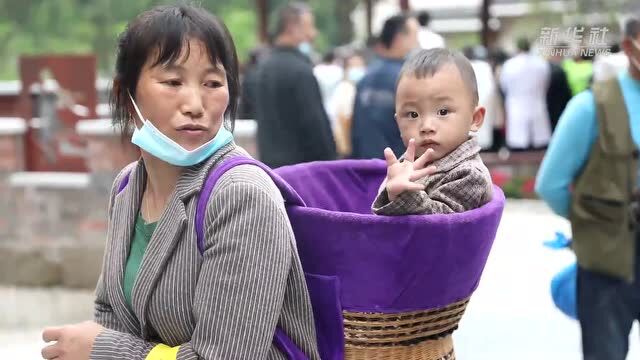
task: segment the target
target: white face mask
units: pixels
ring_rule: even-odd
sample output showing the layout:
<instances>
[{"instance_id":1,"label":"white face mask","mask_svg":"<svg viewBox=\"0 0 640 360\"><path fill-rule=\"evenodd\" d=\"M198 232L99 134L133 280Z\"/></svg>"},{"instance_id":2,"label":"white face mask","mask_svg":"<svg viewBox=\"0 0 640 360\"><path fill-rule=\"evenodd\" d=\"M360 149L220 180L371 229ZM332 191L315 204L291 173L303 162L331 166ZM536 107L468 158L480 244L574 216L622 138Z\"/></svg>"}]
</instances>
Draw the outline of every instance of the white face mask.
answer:
<instances>
[{"instance_id":1,"label":"white face mask","mask_svg":"<svg viewBox=\"0 0 640 360\"><path fill-rule=\"evenodd\" d=\"M144 125L139 129L136 124L131 142L153 156L173 165L180 166L189 166L197 164L207 159L222 147L232 141L233 137L232 133L221 126L214 138L204 144L193 150L187 150L164 134L151 123L148 119L144 119L136 103L129 93L133 105L140 120Z\"/></svg>"}]
</instances>

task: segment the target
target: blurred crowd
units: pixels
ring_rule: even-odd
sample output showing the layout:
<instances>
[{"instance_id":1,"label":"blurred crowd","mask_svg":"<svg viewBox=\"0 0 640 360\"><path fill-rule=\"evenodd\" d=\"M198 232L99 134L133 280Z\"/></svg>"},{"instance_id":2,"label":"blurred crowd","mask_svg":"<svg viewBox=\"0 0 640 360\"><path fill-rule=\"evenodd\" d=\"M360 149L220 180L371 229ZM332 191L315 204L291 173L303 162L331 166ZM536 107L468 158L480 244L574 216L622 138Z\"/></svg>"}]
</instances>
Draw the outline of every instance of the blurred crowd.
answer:
<instances>
[{"instance_id":1,"label":"blurred crowd","mask_svg":"<svg viewBox=\"0 0 640 360\"><path fill-rule=\"evenodd\" d=\"M334 48L321 55L314 50L313 43L318 32L311 9L302 4L291 4L281 10L275 20L270 44L253 49L243 70L240 118L257 120L258 126L258 149L261 159L272 167L308 161L342 158L382 158L384 148L389 147L396 153L403 153L404 149L394 117L394 96L397 77L404 61L413 50L447 46L445 39L430 28L429 12L396 14L386 20L379 34L369 39L364 46L348 44ZM596 57L588 53L561 51L569 46L562 42L552 45L557 51L541 51L539 42L520 37L516 44L516 53L509 53L500 48L488 49L478 44L470 44L459 50L471 61L477 80L480 102L486 109L485 122L476 136L484 151L496 151L505 148L511 151L541 150L547 147L554 129L568 101L575 95L588 88L593 81L609 78L627 66L627 59L616 44L609 44L610 52Z\"/></svg>"}]
</instances>

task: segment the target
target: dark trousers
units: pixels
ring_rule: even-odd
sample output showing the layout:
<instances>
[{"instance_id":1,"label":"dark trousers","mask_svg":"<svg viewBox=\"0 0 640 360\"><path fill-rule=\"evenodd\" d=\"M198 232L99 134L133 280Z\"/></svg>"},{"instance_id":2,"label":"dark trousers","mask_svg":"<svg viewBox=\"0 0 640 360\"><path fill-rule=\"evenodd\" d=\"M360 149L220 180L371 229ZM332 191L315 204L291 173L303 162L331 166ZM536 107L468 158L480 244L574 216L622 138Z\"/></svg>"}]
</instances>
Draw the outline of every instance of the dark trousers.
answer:
<instances>
[{"instance_id":1,"label":"dark trousers","mask_svg":"<svg viewBox=\"0 0 640 360\"><path fill-rule=\"evenodd\" d=\"M640 317L640 256L640 248L636 252L635 279L633 283L606 275L586 270L582 268L578 268L577 305L578 315L582 332L582 345L584 360L626 360L629 344L629 335L633 322Z\"/></svg>"}]
</instances>

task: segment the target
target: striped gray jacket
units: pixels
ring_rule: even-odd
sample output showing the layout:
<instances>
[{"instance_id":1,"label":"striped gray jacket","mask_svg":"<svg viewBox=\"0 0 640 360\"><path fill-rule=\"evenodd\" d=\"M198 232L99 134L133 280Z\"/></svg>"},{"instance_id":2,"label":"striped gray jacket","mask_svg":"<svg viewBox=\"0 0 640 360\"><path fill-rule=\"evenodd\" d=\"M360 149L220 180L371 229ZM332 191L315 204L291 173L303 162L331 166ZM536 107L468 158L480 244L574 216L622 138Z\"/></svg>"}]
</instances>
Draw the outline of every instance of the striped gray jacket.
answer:
<instances>
[{"instance_id":1,"label":"striped gray jacket","mask_svg":"<svg viewBox=\"0 0 640 360\"><path fill-rule=\"evenodd\" d=\"M94 341L90 359L144 359L154 347L160 344L179 348L176 359L285 359L272 342L276 326L280 327L311 359L319 359L318 355L312 311L294 237L279 190L265 172L253 165L240 165L226 172L218 181L207 206L204 229L205 235L204 253L200 253L197 246L194 217L198 194L210 170L220 164L220 160L237 155L249 156L232 142L220 150L204 163L187 168L180 177L148 245L132 290L132 309L127 306L123 293L123 274L146 179L146 172L142 161L130 164L117 176L111 191L107 240L102 270L96 289L94 320L105 328ZM130 171L129 184L118 194L119 181Z\"/></svg>"}]
</instances>

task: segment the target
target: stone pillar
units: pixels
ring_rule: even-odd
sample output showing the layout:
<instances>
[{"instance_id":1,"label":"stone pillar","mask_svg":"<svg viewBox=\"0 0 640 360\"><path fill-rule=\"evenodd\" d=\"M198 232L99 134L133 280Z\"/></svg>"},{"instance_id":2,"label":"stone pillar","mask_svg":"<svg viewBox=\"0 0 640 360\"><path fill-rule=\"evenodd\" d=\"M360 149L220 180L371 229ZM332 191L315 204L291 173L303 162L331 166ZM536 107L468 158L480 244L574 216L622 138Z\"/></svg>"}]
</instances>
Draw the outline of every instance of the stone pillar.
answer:
<instances>
[{"instance_id":1,"label":"stone pillar","mask_svg":"<svg viewBox=\"0 0 640 360\"><path fill-rule=\"evenodd\" d=\"M87 149L84 158L88 172L24 172L14 166L9 176L5 193L10 195L10 207L6 211L13 215L7 227L10 231L9 241L0 242L0 257L7 261L0 262L0 284L23 286L58 286L91 289L95 286L101 267L107 229L107 212L109 192L115 176L120 169L137 158L136 148L127 141L123 141L106 120L80 121L74 130L87 141Z\"/></svg>"},{"instance_id":2,"label":"stone pillar","mask_svg":"<svg viewBox=\"0 0 640 360\"><path fill-rule=\"evenodd\" d=\"M111 125L111 119L96 119L92 120L83 120L78 122L76 126L76 132L87 141L86 167L91 177L91 182L93 187L102 191L109 191L113 181L118 172L128 164L138 159L140 155L137 147L131 143L129 137L122 137L119 131Z\"/></svg>"},{"instance_id":3,"label":"stone pillar","mask_svg":"<svg viewBox=\"0 0 640 360\"><path fill-rule=\"evenodd\" d=\"M77 55L59 54L51 55L19 56L19 69L22 84L18 108L19 114L31 124L33 118L39 118L39 126L29 126L26 138L26 168L30 171L61 171L78 172L87 171L84 167L84 156L86 145L74 130L78 120L97 117L95 111L97 103L96 82L96 59L94 55ZM45 99L52 99L51 103Z\"/></svg>"},{"instance_id":4,"label":"stone pillar","mask_svg":"<svg viewBox=\"0 0 640 360\"><path fill-rule=\"evenodd\" d=\"M27 129L25 120L21 118L6 118L0 117L0 172L4 173L23 170L25 162L24 153L24 136Z\"/></svg>"},{"instance_id":5,"label":"stone pillar","mask_svg":"<svg viewBox=\"0 0 640 360\"><path fill-rule=\"evenodd\" d=\"M11 192L8 182L9 176L16 171L22 171L25 165L24 146L24 139L26 131L26 122L20 118L4 118L0 117L0 197L2 200L0 202L0 243L7 241L13 234L13 226L16 216L15 208L16 204L16 199Z\"/></svg>"}]
</instances>

